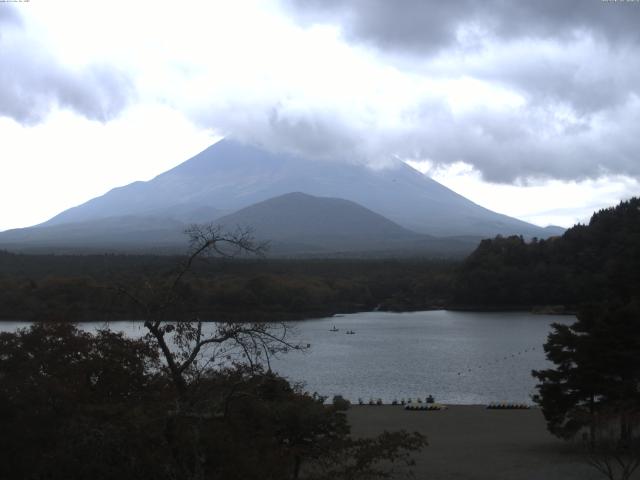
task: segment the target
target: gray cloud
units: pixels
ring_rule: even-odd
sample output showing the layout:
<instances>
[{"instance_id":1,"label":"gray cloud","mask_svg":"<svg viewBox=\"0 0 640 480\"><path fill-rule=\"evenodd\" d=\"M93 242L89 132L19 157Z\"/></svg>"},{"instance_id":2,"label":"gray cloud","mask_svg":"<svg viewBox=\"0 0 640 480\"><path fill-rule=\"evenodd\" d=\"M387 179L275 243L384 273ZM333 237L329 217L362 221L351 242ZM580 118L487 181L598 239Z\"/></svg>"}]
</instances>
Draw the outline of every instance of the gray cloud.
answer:
<instances>
[{"instance_id":1,"label":"gray cloud","mask_svg":"<svg viewBox=\"0 0 640 480\"><path fill-rule=\"evenodd\" d=\"M470 8L475 10L474 2L465 0L457 2L432 2L426 1L404 2L392 2L381 0L354 0L345 2L338 0L315 0L308 2L301 0L291 0L285 2L297 18L306 24L318 23L340 23L347 39L363 41L385 49L399 48L415 50L422 54L452 43L456 40L456 24L451 20L470 12Z\"/></svg>"},{"instance_id":2,"label":"gray cloud","mask_svg":"<svg viewBox=\"0 0 640 480\"><path fill-rule=\"evenodd\" d=\"M465 73L518 92L534 106L549 105L570 107L576 116L587 116L613 108L630 101L631 97L640 95L640 45L623 44L615 48L608 44L598 44L587 38L582 38L569 45L549 44L542 46L533 42L522 42L513 46L506 52L498 51L503 47L495 46L496 54L485 58L480 54L477 60L469 63Z\"/></svg>"},{"instance_id":3,"label":"gray cloud","mask_svg":"<svg viewBox=\"0 0 640 480\"><path fill-rule=\"evenodd\" d=\"M295 17L304 23L337 23L341 25L347 38L372 44L378 47L423 55L438 49L455 45L463 46L463 30L480 32L481 36L473 37L480 41L488 35L510 40L523 37L567 39L579 32L585 30L613 42L624 40L638 41L640 37L638 22L640 18L640 6L634 2L609 2L598 0L547 0L506 2L502 0L459 0L452 2L433 0L403 0L392 2L385 0L283 0Z\"/></svg>"},{"instance_id":4,"label":"gray cloud","mask_svg":"<svg viewBox=\"0 0 640 480\"><path fill-rule=\"evenodd\" d=\"M46 46L31 39L28 35L16 10L5 8L0 4L0 24L2 28L0 39L0 115L9 117L21 123L32 124L42 121L54 106L72 110L92 120L106 121L114 117L127 105L133 94L133 85L126 75L110 66L92 65L76 70L64 66L52 55L48 52Z\"/></svg>"},{"instance_id":5,"label":"gray cloud","mask_svg":"<svg viewBox=\"0 0 640 480\"><path fill-rule=\"evenodd\" d=\"M427 159L437 165L447 165L460 161L473 165L485 179L495 182L516 183L539 179L581 180L611 175L625 175L640 179L640 137L637 132L640 113L640 3L593 0L543 0L518 2L461 0L450 2L431 0L405 0L394 2L383 0L283 0L290 13L304 26L318 23L338 25L347 42L375 48L381 61L392 64L401 71L423 78L449 79L472 78L517 94L523 99L523 106L504 108L479 107L455 112L445 103L421 97L403 113L405 123L395 131L370 129L347 122L354 151L415 159ZM323 121L331 124L331 116L321 115ZM346 143L342 131L339 144Z\"/></svg>"},{"instance_id":6,"label":"gray cloud","mask_svg":"<svg viewBox=\"0 0 640 480\"><path fill-rule=\"evenodd\" d=\"M314 160L369 163L370 159L364 151L368 144L357 141L361 136L358 123L351 118L342 115L329 107L324 110L313 108L304 110L292 109L282 102L276 100L259 107L236 101L205 105L194 114L196 121L207 128L214 124L220 134L233 137L244 142L255 144L275 152L285 152Z\"/></svg>"},{"instance_id":7,"label":"gray cloud","mask_svg":"<svg viewBox=\"0 0 640 480\"><path fill-rule=\"evenodd\" d=\"M640 119L640 109L637 103L609 113L609 118L603 118L598 128L589 127L573 130L569 128L562 129L554 118L555 113L542 110L518 109L498 117L490 112L477 112L460 118L445 114L437 118L438 125L433 125L433 110L424 112L429 118L421 128L412 133L411 141L418 145L422 157L432 159L437 164L446 164L457 160L473 165L489 181L504 183L520 181L526 183L528 179L543 179L582 180L610 175L626 175L640 179L640 162L636 161L640 141L635 133L637 123ZM630 123L620 123L619 118L625 118Z\"/></svg>"},{"instance_id":8,"label":"gray cloud","mask_svg":"<svg viewBox=\"0 0 640 480\"><path fill-rule=\"evenodd\" d=\"M16 8L11 5L6 4L4 5L0 5L0 27L6 28L9 26L17 26L22 24L20 16ZM2 34L2 30L0 30L0 35Z\"/></svg>"},{"instance_id":9,"label":"gray cloud","mask_svg":"<svg viewBox=\"0 0 640 480\"><path fill-rule=\"evenodd\" d=\"M513 88L533 103L566 103L579 114L589 114L627 101L630 94L640 94L640 2L609 2L598 0L545 0L516 2L460 0L453 2L430 0L405 0L394 2L382 0L318 1L286 0L293 14L305 22L332 22L341 26L348 40L375 45L381 52L404 58L401 62L403 68L422 70L426 75L442 74L431 62L456 62L453 75L469 75Z\"/></svg>"},{"instance_id":10,"label":"gray cloud","mask_svg":"<svg viewBox=\"0 0 640 480\"><path fill-rule=\"evenodd\" d=\"M397 159L428 160L438 167L463 162L473 166L488 181L499 183L528 183L532 181L553 179L582 180L621 175L640 179L640 138L637 134L637 127L640 123L640 97L588 119L560 118L554 109L524 107L498 112L489 108L478 108L465 112L454 112L444 100L427 98L406 109L393 125L375 123L376 112L368 119L346 116L345 112L327 107L323 110L292 111L277 101L268 107L256 108L238 103L204 106L196 116L201 125L216 125L223 134L231 133L242 140L261 145L275 151L287 151L316 159L364 163L379 166L392 166Z\"/></svg>"}]
</instances>

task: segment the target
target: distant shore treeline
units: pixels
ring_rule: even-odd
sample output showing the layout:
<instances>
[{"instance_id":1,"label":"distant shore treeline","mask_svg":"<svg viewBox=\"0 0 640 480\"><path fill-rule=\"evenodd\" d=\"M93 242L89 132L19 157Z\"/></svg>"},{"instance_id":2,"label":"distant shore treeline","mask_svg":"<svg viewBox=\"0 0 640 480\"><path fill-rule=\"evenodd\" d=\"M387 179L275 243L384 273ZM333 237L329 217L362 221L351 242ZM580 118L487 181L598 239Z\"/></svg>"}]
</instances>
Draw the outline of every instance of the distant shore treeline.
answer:
<instances>
[{"instance_id":1,"label":"distant shore treeline","mask_svg":"<svg viewBox=\"0 0 640 480\"><path fill-rule=\"evenodd\" d=\"M573 226L560 237L528 241L516 236L485 239L465 261L415 259L207 259L196 264L181 293L183 304L175 311L196 313L205 320L288 320L375 309L401 311L440 308L486 310L526 309L546 313L570 313L583 303L616 300L625 303L640 291L640 199L635 198L594 214L589 224ZM23 320L60 320L75 321L133 319L139 311L127 297L118 294L119 286L131 291L152 291L157 283L166 280L183 259L176 256L126 255L31 255L0 252L0 319Z\"/></svg>"},{"instance_id":2,"label":"distant shore treeline","mask_svg":"<svg viewBox=\"0 0 640 480\"><path fill-rule=\"evenodd\" d=\"M224 260L211 258L197 264L181 293L184 301L179 310L197 312L200 318L208 320L276 320L299 319L345 312L379 309L388 310L414 310L444 307L451 300L451 284L457 262L418 259L384 260L315 259L311 260ZM150 290L170 274L182 259L178 257L118 255L63 256L51 255L19 255L2 252L0 256L0 319L25 320L61 320L74 321L132 319L139 312L129 299L118 293L118 286L132 291Z\"/></svg>"}]
</instances>

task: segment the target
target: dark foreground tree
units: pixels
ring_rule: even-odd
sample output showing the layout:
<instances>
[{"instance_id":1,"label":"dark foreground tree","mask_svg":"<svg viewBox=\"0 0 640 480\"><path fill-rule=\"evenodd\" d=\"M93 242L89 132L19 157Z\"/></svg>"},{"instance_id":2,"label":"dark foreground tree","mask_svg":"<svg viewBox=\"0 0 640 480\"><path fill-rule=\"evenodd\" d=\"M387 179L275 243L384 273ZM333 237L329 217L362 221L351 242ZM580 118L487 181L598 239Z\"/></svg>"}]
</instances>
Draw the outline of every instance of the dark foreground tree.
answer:
<instances>
[{"instance_id":1,"label":"dark foreground tree","mask_svg":"<svg viewBox=\"0 0 640 480\"><path fill-rule=\"evenodd\" d=\"M399 474L411 465L410 453L427 444L420 434L388 433L374 439L352 439L343 411L291 387L287 381L258 367L242 366L203 373L192 395L192 415L176 414L176 394L170 377L158 369L156 352L143 341L131 340L104 330L93 335L66 324L42 324L14 333L0 333L0 453L0 478L51 479L181 479L194 477L194 463L200 465L200 478L233 479L355 479L386 478L393 472ZM201 452L207 452L202 458L193 458Z\"/></svg>"},{"instance_id":2,"label":"dark foreground tree","mask_svg":"<svg viewBox=\"0 0 640 480\"><path fill-rule=\"evenodd\" d=\"M119 334L104 330L93 334L80 331L71 324L37 324L26 330L0 334L0 474L3 479L33 479L58 478L77 479L154 478L163 469L151 459L165 452L160 444L152 451L145 447L162 434L162 422L158 421L160 400L167 390L157 374L158 358L156 350L143 341L128 339Z\"/></svg>"},{"instance_id":3,"label":"dark foreground tree","mask_svg":"<svg viewBox=\"0 0 640 480\"><path fill-rule=\"evenodd\" d=\"M610 480L629 480L640 465L640 436L637 431L640 427L640 415L636 408L626 412L619 407L612 412L602 409L594 419L593 430L595 434L592 439L587 438L583 440L587 463L605 476ZM624 440L620 439L621 419L624 419L624 426L629 432Z\"/></svg>"},{"instance_id":4,"label":"dark foreground tree","mask_svg":"<svg viewBox=\"0 0 640 480\"><path fill-rule=\"evenodd\" d=\"M219 415L220 404L216 402L216 396L205 397L206 381L215 372L233 365L247 365L255 371L265 360L269 368L269 357L279 352L302 347L288 341L286 324L217 322L203 324L198 311L191 308L189 287L184 283L187 276L193 275L196 264L211 254L223 257L235 257L239 255L260 255L266 246L256 242L248 229L239 229L230 233L213 224L204 226L195 225L186 231L190 241L189 253L181 265L167 277L150 279L136 289L120 285L117 290L135 304L147 330L147 340L160 351L164 369L175 390L175 404L166 423L167 439L174 458L178 477L201 480L211 468L211 451L204 442L206 423L212 415ZM188 427L188 434L179 432Z\"/></svg>"},{"instance_id":5,"label":"dark foreground tree","mask_svg":"<svg viewBox=\"0 0 640 480\"><path fill-rule=\"evenodd\" d=\"M570 439L582 434L592 466L603 465L600 471L626 478L638 467L640 455L639 446L640 388L640 304L636 300L622 305L595 305L582 308L575 323L570 326L555 324L544 347L548 359L555 364L555 368L532 372L541 383L537 386L539 394L535 398L542 408L549 430L561 438ZM607 466L616 464L615 468L609 471Z\"/></svg>"},{"instance_id":6,"label":"dark foreground tree","mask_svg":"<svg viewBox=\"0 0 640 480\"><path fill-rule=\"evenodd\" d=\"M370 439L352 439L343 411L291 387L288 382L270 371L269 356L291 349L303 348L289 341L286 326L256 323L203 323L189 304L189 291L183 280L192 272L200 257L212 251L224 256L261 251L245 230L229 235L214 227L190 229L192 251L182 265L169 276L151 279L142 286L120 286L117 291L136 304L148 333L142 340L130 340L106 330L93 335L64 324L35 325L30 329L0 335L0 428L4 434L0 450L11 457L0 465L0 478L59 479L246 479L358 479L389 478L392 472L411 465L410 453L427 445L422 435L397 432Z\"/></svg>"}]
</instances>

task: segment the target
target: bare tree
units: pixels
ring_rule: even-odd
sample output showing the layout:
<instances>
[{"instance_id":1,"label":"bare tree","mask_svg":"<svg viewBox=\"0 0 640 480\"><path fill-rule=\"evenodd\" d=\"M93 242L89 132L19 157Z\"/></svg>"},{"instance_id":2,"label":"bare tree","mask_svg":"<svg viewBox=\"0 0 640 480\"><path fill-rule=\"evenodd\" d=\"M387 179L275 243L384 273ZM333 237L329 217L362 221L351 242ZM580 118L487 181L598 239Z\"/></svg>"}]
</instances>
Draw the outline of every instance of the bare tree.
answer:
<instances>
[{"instance_id":1,"label":"bare tree","mask_svg":"<svg viewBox=\"0 0 640 480\"><path fill-rule=\"evenodd\" d=\"M185 231L189 238L189 253L173 274L166 278L146 280L138 293L120 284L117 290L136 304L144 318L144 326L162 353L167 370L180 397L184 398L187 394L190 383L199 376L202 371L221 363L228 365L237 357L251 366L265 363L270 371L270 356L292 349L299 350L306 348L288 340L288 329L286 323L231 323L219 322L203 323L196 311L191 310L184 300L184 284L188 275L192 274L195 263L203 257L214 254L219 257L236 257L240 255L264 255L267 243L257 243L253 237L251 230L238 228L233 232L228 232L218 225L193 225Z\"/></svg>"},{"instance_id":2,"label":"bare tree","mask_svg":"<svg viewBox=\"0 0 640 480\"><path fill-rule=\"evenodd\" d=\"M134 302L143 317L148 339L157 345L176 392L175 411L169 415L166 430L166 436L176 458L186 457L182 452L188 451L188 463L175 474L181 478L203 479L207 458L201 444L201 423L210 418L218 410L224 412L228 399L221 398L215 401L215 396L198 390L199 378L218 367L227 367L237 364L248 365L249 369L265 364L270 371L270 357L280 352L307 348L288 340L288 328L285 323L203 322L196 311L189 306L186 284L187 276L192 275L197 262L209 255L228 258L243 255L263 255L267 244L255 242L251 230L238 228L235 232L225 231L220 225L194 225L185 231L189 238L189 251L184 261L171 274L161 278L148 278L136 289L122 285L117 286L118 292ZM178 423L185 429L185 421L190 432L187 443L177 440ZM186 463L178 458L177 465Z\"/></svg>"}]
</instances>

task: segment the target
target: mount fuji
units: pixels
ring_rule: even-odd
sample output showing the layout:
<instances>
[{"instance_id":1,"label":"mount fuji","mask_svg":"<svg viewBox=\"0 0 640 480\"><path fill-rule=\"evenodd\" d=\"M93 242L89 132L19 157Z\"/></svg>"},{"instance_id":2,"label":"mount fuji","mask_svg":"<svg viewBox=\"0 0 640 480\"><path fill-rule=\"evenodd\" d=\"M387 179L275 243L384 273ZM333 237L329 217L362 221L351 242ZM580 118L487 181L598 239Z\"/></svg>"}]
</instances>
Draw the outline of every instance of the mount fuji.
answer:
<instances>
[{"instance_id":1,"label":"mount fuji","mask_svg":"<svg viewBox=\"0 0 640 480\"><path fill-rule=\"evenodd\" d=\"M338 251L342 242L351 250L358 244L361 250L402 250L404 245L446 245L441 237L456 237L452 242L468 242L467 251L479 238L513 234L543 238L561 233L560 227L543 228L481 207L400 161L383 169L375 169L343 159L332 161L311 160L288 154L278 154L230 139L223 139L190 159L146 182L137 182L118 188L63 212L39 225L0 233L0 247L16 249L149 249L179 247L186 243L181 231L189 224L218 221L222 224L260 223L259 233L271 240L277 239L280 245L304 245L312 251ZM280 199L257 209L259 215L241 210L276 198ZM321 236L307 220L317 217ZM323 212L321 216L306 215L309 209ZM347 222L341 215L346 208L351 216Z\"/></svg>"}]
</instances>

